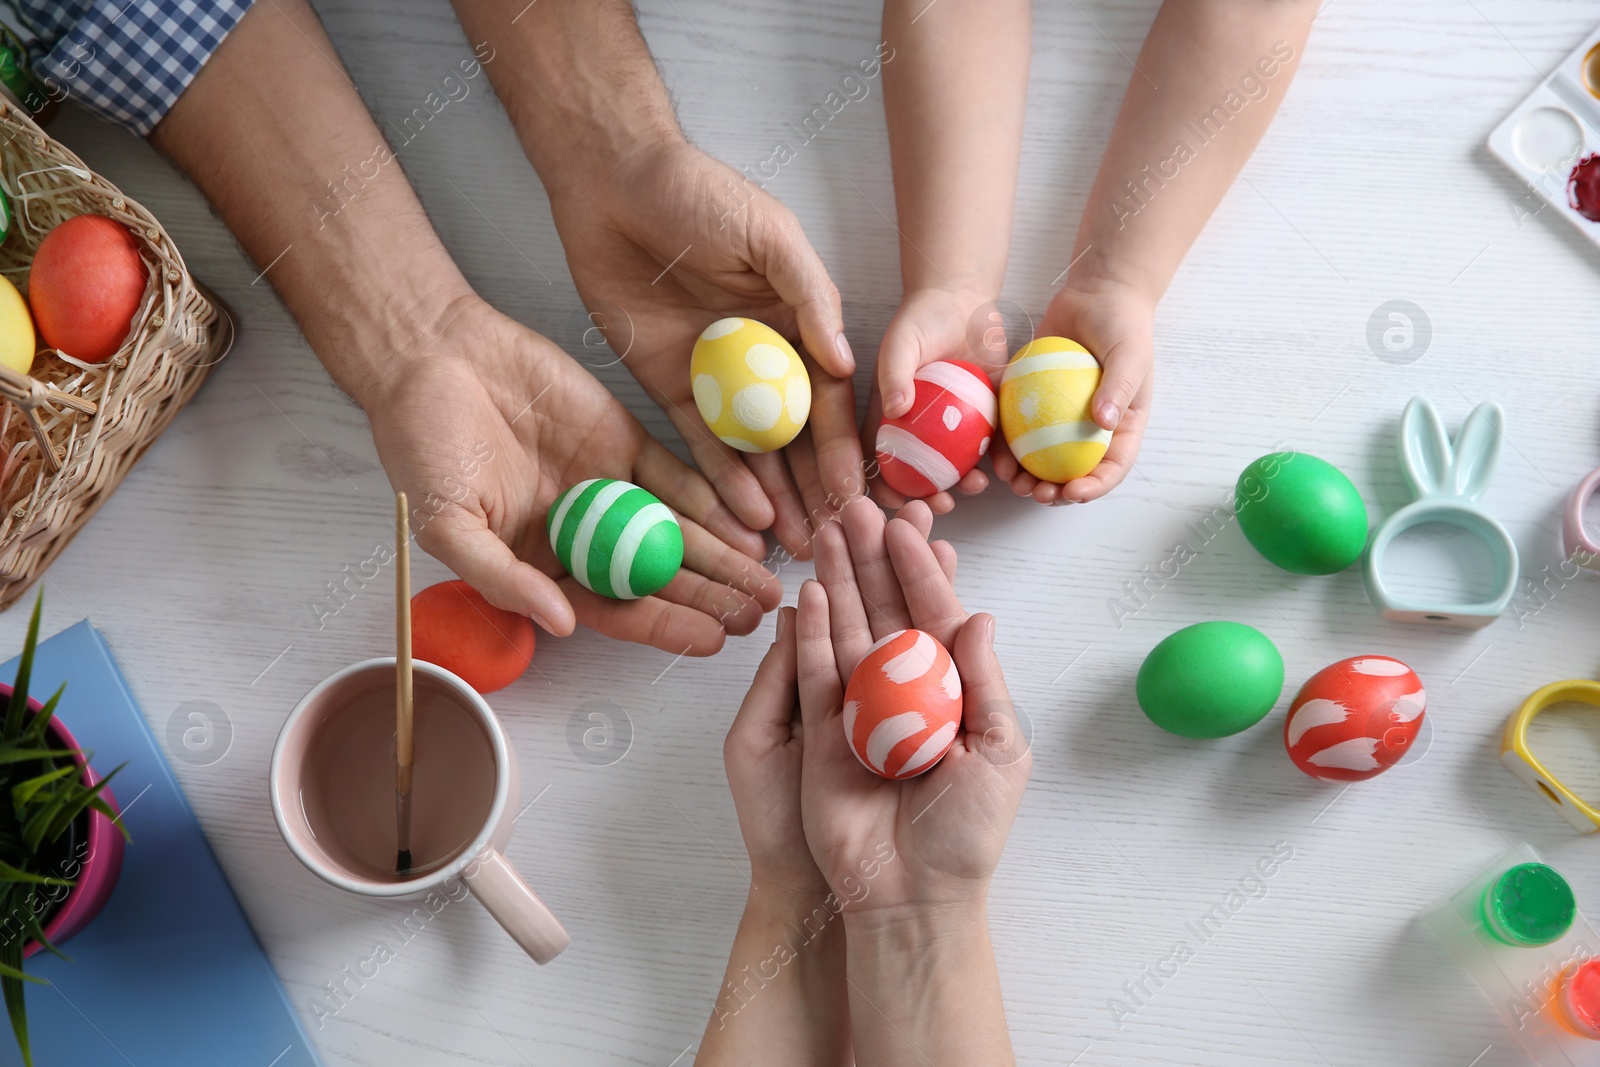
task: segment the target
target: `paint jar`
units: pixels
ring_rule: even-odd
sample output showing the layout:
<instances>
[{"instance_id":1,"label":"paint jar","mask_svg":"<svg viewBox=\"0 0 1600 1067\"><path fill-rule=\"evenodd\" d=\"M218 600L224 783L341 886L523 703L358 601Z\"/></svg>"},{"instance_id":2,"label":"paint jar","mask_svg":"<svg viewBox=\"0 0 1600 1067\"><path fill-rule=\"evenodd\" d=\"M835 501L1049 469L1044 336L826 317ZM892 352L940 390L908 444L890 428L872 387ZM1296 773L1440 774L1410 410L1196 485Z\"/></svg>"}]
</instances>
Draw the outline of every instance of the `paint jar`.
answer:
<instances>
[{"instance_id":1,"label":"paint jar","mask_svg":"<svg viewBox=\"0 0 1600 1067\"><path fill-rule=\"evenodd\" d=\"M1561 978L1557 1001L1564 1021L1573 1032L1590 1039L1600 1040L1600 959L1591 959L1564 973Z\"/></svg>"},{"instance_id":2,"label":"paint jar","mask_svg":"<svg viewBox=\"0 0 1600 1067\"><path fill-rule=\"evenodd\" d=\"M1482 897L1482 914L1486 930L1500 942L1517 947L1538 947L1557 941L1571 928L1576 915L1575 894L1566 879L1552 867L1539 862L1525 862L1508 868L1490 882Z\"/></svg>"}]
</instances>

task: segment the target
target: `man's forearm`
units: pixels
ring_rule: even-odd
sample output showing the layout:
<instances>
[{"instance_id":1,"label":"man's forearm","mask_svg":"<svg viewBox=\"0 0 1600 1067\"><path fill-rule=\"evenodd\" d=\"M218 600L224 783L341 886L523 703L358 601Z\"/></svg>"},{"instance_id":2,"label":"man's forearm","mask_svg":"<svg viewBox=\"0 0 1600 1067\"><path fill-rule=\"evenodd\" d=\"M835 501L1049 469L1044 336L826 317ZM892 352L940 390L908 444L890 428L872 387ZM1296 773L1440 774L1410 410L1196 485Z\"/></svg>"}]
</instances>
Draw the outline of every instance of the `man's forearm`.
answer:
<instances>
[{"instance_id":1,"label":"man's forearm","mask_svg":"<svg viewBox=\"0 0 1600 1067\"><path fill-rule=\"evenodd\" d=\"M459 20L471 38L488 42L504 60L486 68L520 140L552 198L594 179L593 166L623 157L644 144L682 138L671 103L638 27L629 0L542 0L530 5L524 0L454 0Z\"/></svg>"},{"instance_id":2,"label":"man's forearm","mask_svg":"<svg viewBox=\"0 0 1600 1067\"><path fill-rule=\"evenodd\" d=\"M885 0L883 36L890 51L884 56L883 85L901 245L902 281L907 290L936 287L970 290L998 296L1009 250L1029 70L1031 13L1029 0L948 0L934 8L924 0Z\"/></svg>"},{"instance_id":3,"label":"man's forearm","mask_svg":"<svg viewBox=\"0 0 1600 1067\"><path fill-rule=\"evenodd\" d=\"M286 303L337 384L364 404L406 356L432 336L453 302L471 291L436 235L399 164L360 99L315 16L304 0L277 0L252 7L152 133L151 140L196 182Z\"/></svg>"},{"instance_id":4,"label":"man's forearm","mask_svg":"<svg viewBox=\"0 0 1600 1067\"><path fill-rule=\"evenodd\" d=\"M821 901L794 900L752 888L695 1063L705 1067L838 1067L852 1063L848 1003L846 998L843 919Z\"/></svg>"},{"instance_id":5,"label":"man's forearm","mask_svg":"<svg viewBox=\"0 0 1600 1067\"><path fill-rule=\"evenodd\" d=\"M851 915L845 932L854 1042L858 1063L888 1067L1010 1067L1015 1063L983 901L957 907L898 910L891 914L872 912Z\"/></svg>"},{"instance_id":6,"label":"man's forearm","mask_svg":"<svg viewBox=\"0 0 1600 1067\"><path fill-rule=\"evenodd\" d=\"M1316 0L1165 0L1140 54L1080 225L1069 284L1106 280L1135 287L1158 300L1193 242L1268 127L1290 84L1317 10Z\"/></svg>"}]
</instances>

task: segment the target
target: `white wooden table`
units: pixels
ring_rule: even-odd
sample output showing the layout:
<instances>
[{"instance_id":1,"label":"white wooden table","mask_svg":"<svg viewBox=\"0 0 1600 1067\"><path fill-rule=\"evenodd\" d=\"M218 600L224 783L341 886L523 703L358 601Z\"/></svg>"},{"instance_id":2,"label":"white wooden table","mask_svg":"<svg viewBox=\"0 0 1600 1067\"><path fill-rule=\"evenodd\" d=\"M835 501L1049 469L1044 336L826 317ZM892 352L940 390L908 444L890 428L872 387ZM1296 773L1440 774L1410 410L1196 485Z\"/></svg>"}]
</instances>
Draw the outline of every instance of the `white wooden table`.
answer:
<instances>
[{"instance_id":1,"label":"white wooden table","mask_svg":"<svg viewBox=\"0 0 1600 1067\"><path fill-rule=\"evenodd\" d=\"M959 549L965 602L995 612L1010 684L1034 726L1035 772L993 891L992 919L1016 1047L1024 1063L1114 1065L1375 1064L1499 1067L1526 1062L1484 1001L1413 921L1420 911L1510 841L1530 840L1571 875L1591 913L1600 919L1600 842L1582 839L1497 763L1505 717L1539 684L1600 671L1600 579L1573 581L1521 627L1509 616L1474 634L1383 623L1368 605L1358 572L1302 579L1268 566L1231 526L1120 628L1108 605L1219 502L1246 461L1283 444L1333 460L1358 484L1376 520L1405 502L1391 438L1406 399L1426 392L1454 428L1480 398L1506 406L1509 444L1487 505L1514 531L1528 575L1558 561L1558 503L1600 456L1594 349L1600 326L1600 254L1551 212L1517 223L1521 188L1482 148L1486 132L1600 19L1600 3L1335 0L1322 15L1282 114L1179 273L1158 314L1158 409L1135 476L1095 506L1047 511L994 490L936 525ZM535 670L494 699L517 745L530 798L510 851L574 936L554 966L535 968L474 904L450 906L319 1029L310 1008L324 984L369 955L401 908L343 896L305 872L279 840L265 794L269 750L285 713L311 684L345 663L385 651L392 631L384 579L319 628L310 602L389 535L389 493L359 410L335 391L286 314L193 190L141 142L74 112L55 132L166 222L195 271L232 302L245 327L235 353L47 576L47 632L89 615L111 640L157 732L186 700L213 701L232 722L233 746L218 763L174 765L259 935L329 1064L688 1064L709 1010L745 891L745 861L720 762L720 740L771 630L697 662L588 635L540 643ZM756 163L878 41L875 3L645 0L641 20L691 137L731 164ZM1039 3L1027 140L1008 296L1037 314L1057 277L1155 0ZM582 319L540 188L482 80L401 154L447 242L475 285L506 311L574 349ZM798 213L841 287L855 351L869 357L899 298L892 193L877 86L802 150L771 187ZM1302 777L1281 750L1281 712L1301 680L1331 661L1371 650L1403 657L1428 683L1433 740L1422 760L1344 792ZM1132 680L1145 651L1173 628L1214 617L1260 626L1284 652L1290 678L1276 715L1243 736L1201 744L1162 734L1136 708ZM355 78L382 118L409 113L470 50L444 0L329 0L318 5ZM1431 347L1406 366L1380 361L1366 343L1368 316L1389 299L1413 300L1431 321ZM581 762L567 742L568 719L590 701L611 701L632 723L631 751L609 767ZM1202 946L1187 929L1279 841L1294 851L1266 888ZM1119 1027L1108 1002L1186 938L1195 956ZM1573 725L1570 781L1600 796L1598 736ZM671 439L664 419L619 368L602 373L657 433ZM19 610L0 617L0 648L16 647L26 619ZM784 569L789 603L807 566ZM446 576L424 558L418 584Z\"/></svg>"}]
</instances>

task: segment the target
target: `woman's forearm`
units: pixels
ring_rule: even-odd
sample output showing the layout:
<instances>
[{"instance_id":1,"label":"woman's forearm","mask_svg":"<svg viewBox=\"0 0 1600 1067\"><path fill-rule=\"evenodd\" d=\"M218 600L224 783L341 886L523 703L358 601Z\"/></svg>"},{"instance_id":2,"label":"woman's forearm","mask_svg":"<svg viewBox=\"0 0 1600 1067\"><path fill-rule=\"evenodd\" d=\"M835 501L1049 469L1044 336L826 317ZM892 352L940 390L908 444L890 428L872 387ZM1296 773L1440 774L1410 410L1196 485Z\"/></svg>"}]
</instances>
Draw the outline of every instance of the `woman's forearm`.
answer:
<instances>
[{"instance_id":1,"label":"woman's forearm","mask_svg":"<svg viewBox=\"0 0 1600 1067\"><path fill-rule=\"evenodd\" d=\"M848 1001L846 997L843 918L824 899L799 900L752 888L695 1062L700 1067L843 1067L852 1063Z\"/></svg>"},{"instance_id":2,"label":"woman's forearm","mask_svg":"<svg viewBox=\"0 0 1600 1067\"><path fill-rule=\"evenodd\" d=\"M851 1016L858 1063L888 1067L1011 1067L1014 1058L983 901L965 905L850 914L846 934Z\"/></svg>"},{"instance_id":3,"label":"woman's forearm","mask_svg":"<svg viewBox=\"0 0 1600 1067\"><path fill-rule=\"evenodd\" d=\"M251 8L150 136L153 144L181 167L202 190L291 311L337 384L362 403L440 326L452 302L471 291L436 234L391 149L372 120L310 7L302 0L279 0Z\"/></svg>"},{"instance_id":4,"label":"woman's forearm","mask_svg":"<svg viewBox=\"0 0 1600 1067\"><path fill-rule=\"evenodd\" d=\"M885 0L882 31L889 50L883 57L883 87L901 245L902 280L906 290L941 287L997 296L1004 275L1011 232L1029 68L1031 11L1027 0Z\"/></svg>"},{"instance_id":5,"label":"woman's forearm","mask_svg":"<svg viewBox=\"0 0 1600 1067\"><path fill-rule=\"evenodd\" d=\"M1295 72L1318 5L1312 0L1165 0L1140 53L1080 225L1068 284L1084 289L1101 280L1134 287L1153 299L1159 299L1193 242L1270 124Z\"/></svg>"}]
</instances>

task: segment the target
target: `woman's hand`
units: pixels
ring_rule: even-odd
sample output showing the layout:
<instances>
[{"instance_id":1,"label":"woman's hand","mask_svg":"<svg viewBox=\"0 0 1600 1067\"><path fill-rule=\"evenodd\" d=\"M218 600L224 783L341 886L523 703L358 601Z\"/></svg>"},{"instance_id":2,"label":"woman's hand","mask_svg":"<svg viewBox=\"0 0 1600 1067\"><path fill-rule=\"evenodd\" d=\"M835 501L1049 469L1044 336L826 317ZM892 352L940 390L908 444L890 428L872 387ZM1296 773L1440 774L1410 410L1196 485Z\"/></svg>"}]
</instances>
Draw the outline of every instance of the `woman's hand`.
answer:
<instances>
[{"instance_id":1,"label":"woman's hand","mask_svg":"<svg viewBox=\"0 0 1600 1067\"><path fill-rule=\"evenodd\" d=\"M853 1063L845 974L845 949L841 899L831 893L805 844L800 806L803 740L798 700L794 608L782 608L778 614L776 634L723 744L725 767L751 867L751 887L729 960L696 1061L705 1066L762 1064L829 1065Z\"/></svg>"},{"instance_id":2,"label":"woman's hand","mask_svg":"<svg viewBox=\"0 0 1600 1067\"><path fill-rule=\"evenodd\" d=\"M887 525L875 505L863 500L846 506L841 524L829 525L817 537L818 580L802 585L797 621L800 697L805 726L802 807L806 838L819 867L836 893L852 899L846 916L884 909L981 905L1016 813L1032 762L993 649L994 620L988 615L968 616L952 590L955 556L947 544L926 542L931 517L925 506L915 502ZM845 740L841 717L844 685L874 641L909 626L927 631L951 650L963 683L963 725L943 759L929 772L901 782L880 778L863 768ZM877 859L876 872L864 882L862 873Z\"/></svg>"},{"instance_id":3,"label":"woman's hand","mask_svg":"<svg viewBox=\"0 0 1600 1067\"><path fill-rule=\"evenodd\" d=\"M551 633L569 634L577 622L619 639L648 644L675 654L708 655L720 649L727 633L749 634L782 596L778 580L751 558L760 540L733 517L706 481L653 440L601 383L543 337L493 310L475 295L453 301L441 322L406 353L396 353L385 381L362 393L378 452L392 484L429 513L414 520L418 543L501 608L527 614ZM684 533L684 564L676 577L655 596L630 601L612 600L591 592L566 575L548 545L544 516L553 498L572 484L594 476L628 480L654 493L676 513Z\"/></svg>"},{"instance_id":4,"label":"woman's hand","mask_svg":"<svg viewBox=\"0 0 1600 1067\"><path fill-rule=\"evenodd\" d=\"M847 504L841 522L818 535L817 581L802 585L796 622L803 733L802 814L807 841L823 875L846 902L843 912L854 1053L859 1062L884 1065L1007 1064L1014 1062L986 915L987 889L1017 810L1032 762L993 650L994 622L988 615L968 616L950 588L956 559L948 544L926 541L931 512L916 501L889 524L869 501ZM845 682L874 640L909 625L926 630L951 649L963 683L963 724L946 755L929 772L904 782L878 778L860 764L844 739L841 700Z\"/></svg>"},{"instance_id":5,"label":"woman's hand","mask_svg":"<svg viewBox=\"0 0 1600 1067\"><path fill-rule=\"evenodd\" d=\"M800 806L803 738L797 687L795 608L779 609L775 640L763 660L725 740L723 752L726 772L751 866L753 888L781 899L802 902L807 909L822 903L830 890L805 843Z\"/></svg>"}]
</instances>

